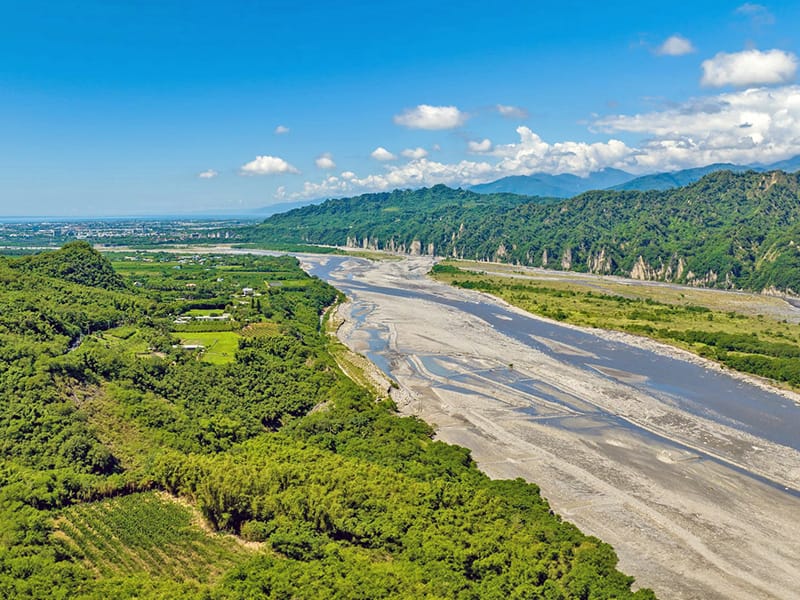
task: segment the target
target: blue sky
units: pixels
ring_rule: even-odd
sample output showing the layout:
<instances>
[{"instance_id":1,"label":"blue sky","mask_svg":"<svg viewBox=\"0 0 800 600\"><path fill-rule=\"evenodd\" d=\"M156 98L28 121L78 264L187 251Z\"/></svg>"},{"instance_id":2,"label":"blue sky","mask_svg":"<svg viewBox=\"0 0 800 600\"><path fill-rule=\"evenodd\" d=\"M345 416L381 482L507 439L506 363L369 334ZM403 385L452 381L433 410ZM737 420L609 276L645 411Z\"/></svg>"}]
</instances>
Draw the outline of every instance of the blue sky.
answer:
<instances>
[{"instance_id":1,"label":"blue sky","mask_svg":"<svg viewBox=\"0 0 800 600\"><path fill-rule=\"evenodd\" d=\"M800 3L691 2L417 2L305 2L103 1L0 1L0 215L128 215L252 209L280 202L434 184L467 185L515 174L571 172L580 175L608 166L643 173L728 161L740 163L770 162L800 154L800 88L796 84Z\"/></svg>"}]
</instances>

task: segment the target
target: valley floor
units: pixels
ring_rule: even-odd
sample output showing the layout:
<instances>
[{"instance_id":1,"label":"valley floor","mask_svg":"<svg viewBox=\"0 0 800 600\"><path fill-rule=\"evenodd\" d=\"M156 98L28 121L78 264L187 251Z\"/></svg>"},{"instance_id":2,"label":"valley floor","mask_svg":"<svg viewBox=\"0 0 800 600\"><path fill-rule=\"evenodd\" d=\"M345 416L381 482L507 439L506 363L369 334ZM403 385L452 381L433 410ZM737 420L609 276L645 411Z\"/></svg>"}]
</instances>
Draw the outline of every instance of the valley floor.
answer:
<instances>
[{"instance_id":1,"label":"valley floor","mask_svg":"<svg viewBox=\"0 0 800 600\"><path fill-rule=\"evenodd\" d=\"M647 369L625 364L609 366L601 349L641 353L643 362L673 361L668 368L694 368L716 394L723 387L730 397L751 395L771 404L786 426L800 425L800 405L796 394L765 389L746 377L733 378L707 362L659 344L622 334L570 328L593 342L591 348L543 335L529 336L530 342L507 332L544 322L477 292L453 288L425 277L432 260L424 258L380 262L319 256L304 256L305 267L344 291L352 301L339 308L341 340L352 349L366 355L400 385L394 396L401 410L435 425L440 439L468 447L481 468L493 478L521 478L538 483L554 510L586 531L612 544L620 557L620 569L637 577L637 585L652 587L659 597L673 599L792 599L800 587L800 541L792 535L800 509L800 454L797 437L792 444L764 433L770 425L750 427L748 415L724 416L698 402L694 409L674 390L660 392L650 385ZM460 307L479 304L509 326L494 325ZM752 412L753 422L766 418L756 405Z\"/></svg>"}]
</instances>

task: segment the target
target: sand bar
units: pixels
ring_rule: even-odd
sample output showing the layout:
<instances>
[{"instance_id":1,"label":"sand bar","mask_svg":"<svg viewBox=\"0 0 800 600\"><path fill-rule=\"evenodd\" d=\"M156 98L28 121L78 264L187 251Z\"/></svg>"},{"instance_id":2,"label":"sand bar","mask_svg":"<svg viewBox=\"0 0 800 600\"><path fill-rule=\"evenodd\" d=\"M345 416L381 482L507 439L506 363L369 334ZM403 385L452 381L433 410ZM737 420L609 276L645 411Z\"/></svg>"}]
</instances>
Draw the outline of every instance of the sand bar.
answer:
<instances>
[{"instance_id":1,"label":"sand bar","mask_svg":"<svg viewBox=\"0 0 800 600\"><path fill-rule=\"evenodd\" d=\"M340 308L340 339L356 351L368 355L401 386L396 398L401 410L435 424L439 439L468 447L481 468L492 477L521 477L537 483L556 511L585 531L613 544L620 557L620 568L665 599L795 599L800 588L800 540L794 535L800 511L800 455L795 444L783 444L752 433L744 421L718 418L715 411L687 410L669 394L647 393L640 373L629 372L624 365L601 364L603 355L560 340L531 339L529 343L503 332L501 325L508 321L509 308L498 300L502 321L490 322L458 309L451 301L487 303L487 296L446 286L425 277L431 259L417 258L391 262L375 262L337 257L303 257L306 266L346 292L352 301ZM639 343L655 360L683 361L689 358L658 343ZM629 342L629 336L589 332L608 345ZM783 393L785 414L794 419L797 396ZM755 388L746 377L738 380L744 394ZM594 367L577 367L570 358L579 358ZM709 378L723 376L706 364Z\"/></svg>"}]
</instances>

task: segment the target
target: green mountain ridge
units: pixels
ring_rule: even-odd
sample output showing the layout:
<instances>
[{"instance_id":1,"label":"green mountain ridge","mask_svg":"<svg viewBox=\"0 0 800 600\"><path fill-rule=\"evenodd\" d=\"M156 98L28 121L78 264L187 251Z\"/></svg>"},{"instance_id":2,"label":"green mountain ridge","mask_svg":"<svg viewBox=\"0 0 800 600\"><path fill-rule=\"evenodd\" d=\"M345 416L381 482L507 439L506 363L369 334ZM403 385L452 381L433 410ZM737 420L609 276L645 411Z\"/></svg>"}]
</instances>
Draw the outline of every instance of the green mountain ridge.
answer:
<instances>
[{"instance_id":1,"label":"green mountain ridge","mask_svg":"<svg viewBox=\"0 0 800 600\"><path fill-rule=\"evenodd\" d=\"M800 175L780 171L735 173L719 170L688 186L661 191L593 191L562 201L502 194L484 195L444 186L333 200L273 216L247 233L254 241L289 242L336 245L553 268L711 287L765 290L800 291L800 254L797 243L800 238Z\"/></svg>"},{"instance_id":2,"label":"green mountain ridge","mask_svg":"<svg viewBox=\"0 0 800 600\"><path fill-rule=\"evenodd\" d=\"M126 287L124 281L114 270L110 262L85 241L74 241L66 244L59 250L52 252L33 255L20 259L14 264L14 268L83 285L102 288L110 290L120 290Z\"/></svg>"},{"instance_id":3,"label":"green mountain ridge","mask_svg":"<svg viewBox=\"0 0 800 600\"><path fill-rule=\"evenodd\" d=\"M744 172L751 170L759 170L752 167L735 165L730 163L717 163L702 167L680 170L672 172L667 172L644 175L608 188L615 191L636 191L663 190L690 185L706 175L718 171Z\"/></svg>"}]
</instances>

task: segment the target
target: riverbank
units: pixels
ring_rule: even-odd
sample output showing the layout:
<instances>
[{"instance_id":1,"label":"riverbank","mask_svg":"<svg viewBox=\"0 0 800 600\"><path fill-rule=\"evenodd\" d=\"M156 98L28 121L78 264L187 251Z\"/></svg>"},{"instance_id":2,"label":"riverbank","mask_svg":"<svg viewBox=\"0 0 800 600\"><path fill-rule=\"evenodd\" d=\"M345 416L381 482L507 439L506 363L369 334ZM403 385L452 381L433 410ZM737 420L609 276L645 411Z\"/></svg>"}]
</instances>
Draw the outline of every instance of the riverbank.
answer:
<instances>
[{"instance_id":1,"label":"riverbank","mask_svg":"<svg viewBox=\"0 0 800 600\"><path fill-rule=\"evenodd\" d=\"M620 567L664 598L791 598L791 591L800 587L797 570L800 548L786 533L794 528L800 501L776 486L752 477L748 472L793 486L800 486L800 456L796 450L750 434L742 428L691 413L632 386L637 374L621 367L612 373L600 363L594 373L565 362L565 352L587 353L578 345L549 340L560 352L530 346L443 301L479 302L477 294L447 287L424 278L431 261L417 259L395 263L376 264L344 260L328 279L353 299L340 309L348 323L339 329L340 338L356 352L377 357L406 394L399 409L436 425L439 438L468 447L483 470L493 477L521 477L539 484L555 510L585 530L614 545L620 557ZM677 361L688 357L659 346L644 349ZM628 343L632 340L603 334L603 343ZM508 318L528 318L496 303Z\"/></svg>"}]
</instances>

